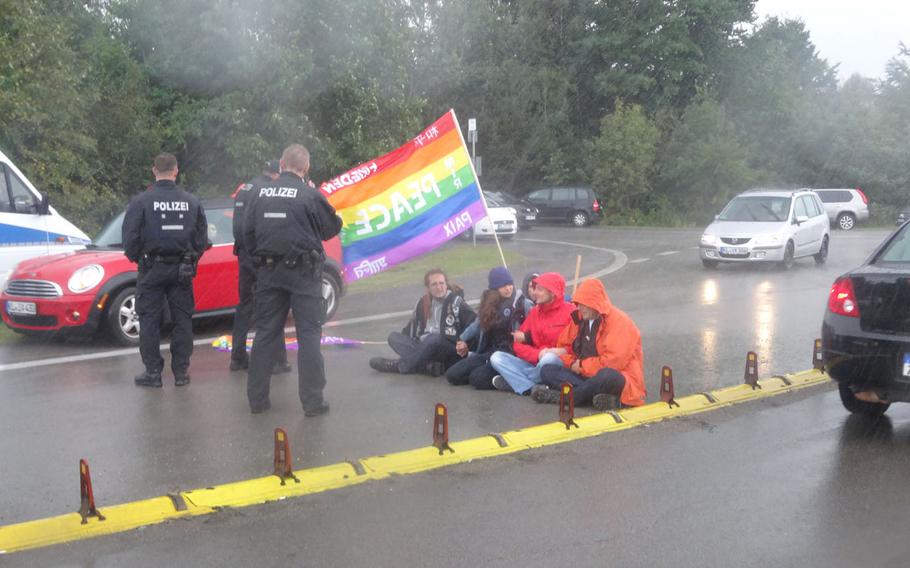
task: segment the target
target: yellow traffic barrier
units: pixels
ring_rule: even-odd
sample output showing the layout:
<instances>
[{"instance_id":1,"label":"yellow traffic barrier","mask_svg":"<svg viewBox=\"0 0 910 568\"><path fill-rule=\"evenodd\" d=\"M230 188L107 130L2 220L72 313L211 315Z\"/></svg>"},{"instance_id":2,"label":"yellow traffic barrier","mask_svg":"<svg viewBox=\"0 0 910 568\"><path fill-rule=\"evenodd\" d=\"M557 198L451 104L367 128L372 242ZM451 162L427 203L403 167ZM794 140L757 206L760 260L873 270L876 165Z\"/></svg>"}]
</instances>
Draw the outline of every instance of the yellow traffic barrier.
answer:
<instances>
[{"instance_id":1,"label":"yellow traffic barrier","mask_svg":"<svg viewBox=\"0 0 910 568\"><path fill-rule=\"evenodd\" d=\"M106 507L97 507L106 520L89 518L87 524L82 524L82 515L75 513L0 527L0 554L13 552L125 531L182 517L211 514L225 507L242 507L327 491L386 478L394 474L410 474L472 461L633 428L646 424L707 411L735 404L797 390L826 382L829 378L822 372L815 369L758 381L759 389L746 384L717 389L676 399L678 406L671 407L665 401L608 413L600 413L575 418L578 428L567 429L562 421L450 443L452 451L441 455L438 447L430 446L319 467L293 471L299 482L282 485L282 480L276 475L181 492L173 498L166 496Z\"/></svg>"}]
</instances>

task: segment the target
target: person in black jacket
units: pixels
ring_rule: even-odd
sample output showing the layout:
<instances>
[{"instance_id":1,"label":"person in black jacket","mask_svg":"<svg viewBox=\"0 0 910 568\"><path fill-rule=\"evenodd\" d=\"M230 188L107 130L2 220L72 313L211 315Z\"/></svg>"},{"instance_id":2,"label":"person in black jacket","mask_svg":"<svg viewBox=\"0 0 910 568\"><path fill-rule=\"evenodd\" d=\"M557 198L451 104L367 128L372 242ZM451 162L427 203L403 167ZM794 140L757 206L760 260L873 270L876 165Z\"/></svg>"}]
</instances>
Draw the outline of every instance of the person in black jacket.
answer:
<instances>
[{"instance_id":1,"label":"person in black jacket","mask_svg":"<svg viewBox=\"0 0 910 568\"><path fill-rule=\"evenodd\" d=\"M476 314L464 299L462 290L449 284L446 274L442 269L431 269L423 276L427 292L417 303L412 318L402 332L392 332L388 338L389 345L401 358L395 359L376 357L370 359L369 365L376 371L407 374L422 373L434 376L441 376L448 367L458 361L459 357L454 346L464 329L474 321Z\"/></svg>"},{"instance_id":2,"label":"person in black jacket","mask_svg":"<svg viewBox=\"0 0 910 568\"><path fill-rule=\"evenodd\" d=\"M122 240L126 257L138 265L136 304L140 325L140 354L146 370L134 378L138 386L161 387L164 361L160 352L160 323L166 300L174 323L170 349L176 386L185 386L191 381L188 372L193 345L191 320L194 310L192 282L199 259L208 246L207 223L203 207L197 198L185 191L176 184L178 172L177 160L172 154L162 153L155 157L152 170L156 180L150 188L133 199L126 210L122 226Z\"/></svg>"},{"instance_id":3,"label":"person in black jacket","mask_svg":"<svg viewBox=\"0 0 910 568\"><path fill-rule=\"evenodd\" d=\"M477 318L461 335L456 345L456 351L462 359L447 369L446 377L451 385L461 385L470 384L480 390L490 390L495 388L492 382L497 373L489 361L492 354L497 351L512 353L513 332L517 330L534 303L523 295L522 291L515 289L513 278L507 269L502 266L491 269L488 278L488 288L482 296Z\"/></svg>"},{"instance_id":4,"label":"person in black jacket","mask_svg":"<svg viewBox=\"0 0 910 568\"><path fill-rule=\"evenodd\" d=\"M279 177L279 160L272 160L264 164L261 175L237 187L233 195L234 201L233 219L234 253L238 258L238 304L235 312L232 333L232 347L230 365L230 371L247 369L249 365L249 358L247 354L246 341L253 317L253 291L256 281L256 270L252 257L243 242L243 230L246 211L251 208L258 195L257 189L273 182ZM288 362L286 348L283 344L278 347L275 359L273 373L277 374L290 372L292 368Z\"/></svg>"},{"instance_id":5,"label":"person in black jacket","mask_svg":"<svg viewBox=\"0 0 910 568\"><path fill-rule=\"evenodd\" d=\"M322 325L325 321L326 305L322 293L322 272L325 255L322 242L340 233L342 222L324 196L304 181L310 168L309 151L298 143L285 148L280 161L281 174L276 181L258 188L256 200L247 212L244 223L243 241L258 266L254 296L257 330L250 359L247 390L251 413L258 414L270 408L269 392L275 351L284 343L284 326L289 310L293 310L298 346L298 361L299 397L306 416L317 416L330 411L323 395L325 380L324 362L320 349Z\"/></svg>"}]
</instances>

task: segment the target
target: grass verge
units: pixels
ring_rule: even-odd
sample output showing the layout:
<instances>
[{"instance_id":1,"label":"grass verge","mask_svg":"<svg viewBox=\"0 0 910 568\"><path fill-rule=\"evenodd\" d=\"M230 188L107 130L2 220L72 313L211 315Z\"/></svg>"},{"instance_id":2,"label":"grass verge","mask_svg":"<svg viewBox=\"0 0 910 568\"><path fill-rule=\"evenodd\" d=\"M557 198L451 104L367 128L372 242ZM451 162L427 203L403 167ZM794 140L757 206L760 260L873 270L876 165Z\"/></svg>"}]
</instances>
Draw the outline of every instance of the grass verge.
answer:
<instances>
[{"instance_id":1,"label":"grass verge","mask_svg":"<svg viewBox=\"0 0 910 568\"><path fill-rule=\"evenodd\" d=\"M0 322L0 344L8 344L13 343L17 341L23 337L19 334L18 334L10 329L4 324Z\"/></svg>"},{"instance_id":2,"label":"grass verge","mask_svg":"<svg viewBox=\"0 0 910 568\"><path fill-rule=\"evenodd\" d=\"M473 272L486 271L495 266L501 266L502 262L496 246L491 239L478 240L476 248L469 242L452 241L433 252L396 266L375 276L359 280L349 285L348 294L356 294L370 292L405 285L420 284L426 271L432 268L440 267L445 269L448 274L459 276ZM511 266L524 259L523 255L509 250L504 250L507 263Z\"/></svg>"}]
</instances>

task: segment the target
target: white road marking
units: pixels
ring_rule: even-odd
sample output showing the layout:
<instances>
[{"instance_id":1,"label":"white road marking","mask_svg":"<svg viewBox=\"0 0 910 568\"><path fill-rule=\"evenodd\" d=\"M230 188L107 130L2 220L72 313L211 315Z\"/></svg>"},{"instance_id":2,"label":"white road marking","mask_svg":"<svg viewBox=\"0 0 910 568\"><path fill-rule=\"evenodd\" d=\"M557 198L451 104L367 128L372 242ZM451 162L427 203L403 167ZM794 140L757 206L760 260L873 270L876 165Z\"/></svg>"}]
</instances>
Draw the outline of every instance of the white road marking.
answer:
<instances>
[{"instance_id":1,"label":"white road marking","mask_svg":"<svg viewBox=\"0 0 910 568\"><path fill-rule=\"evenodd\" d=\"M678 252L680 251L666 251L658 253L657 254L656 256L667 256L680 253Z\"/></svg>"},{"instance_id":2,"label":"white road marking","mask_svg":"<svg viewBox=\"0 0 910 568\"><path fill-rule=\"evenodd\" d=\"M95 360L138 354L139 348L124 348L87 354L47 358L0 365L0 372ZM578 281L590 278L598 278L620 270L628 261L627 256L621 251L577 243L536 239L516 239L524 241L571 246L610 253L615 257L613 262L608 267L587 275L581 276ZM327 322L324 328L332 328L355 324L405 317L411 314L413 310L406 310L372 315ZM194 340L193 345L210 345L219 337L211 337ZM169 344L161 344L161 351L169 350ZM468 302L474 306L479 305L479 298ZM285 332L295 331L294 327L286 327ZM575 280L567 280L567 285L573 284Z\"/></svg>"},{"instance_id":3,"label":"white road marking","mask_svg":"<svg viewBox=\"0 0 910 568\"><path fill-rule=\"evenodd\" d=\"M629 262L631 263L642 263L652 260L649 258L640 258L638 259L636 259Z\"/></svg>"}]
</instances>

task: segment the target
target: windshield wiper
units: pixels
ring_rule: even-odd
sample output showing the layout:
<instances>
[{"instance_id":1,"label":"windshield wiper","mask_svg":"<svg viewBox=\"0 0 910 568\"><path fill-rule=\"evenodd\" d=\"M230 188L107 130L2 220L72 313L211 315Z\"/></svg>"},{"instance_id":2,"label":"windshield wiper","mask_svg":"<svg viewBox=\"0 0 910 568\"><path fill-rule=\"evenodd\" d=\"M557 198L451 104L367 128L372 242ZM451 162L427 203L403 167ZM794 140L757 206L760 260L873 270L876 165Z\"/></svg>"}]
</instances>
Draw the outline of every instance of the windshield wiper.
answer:
<instances>
[{"instance_id":1,"label":"windshield wiper","mask_svg":"<svg viewBox=\"0 0 910 568\"><path fill-rule=\"evenodd\" d=\"M760 203L760 205L768 211L777 222L782 221L774 211L771 207L764 203Z\"/></svg>"}]
</instances>

